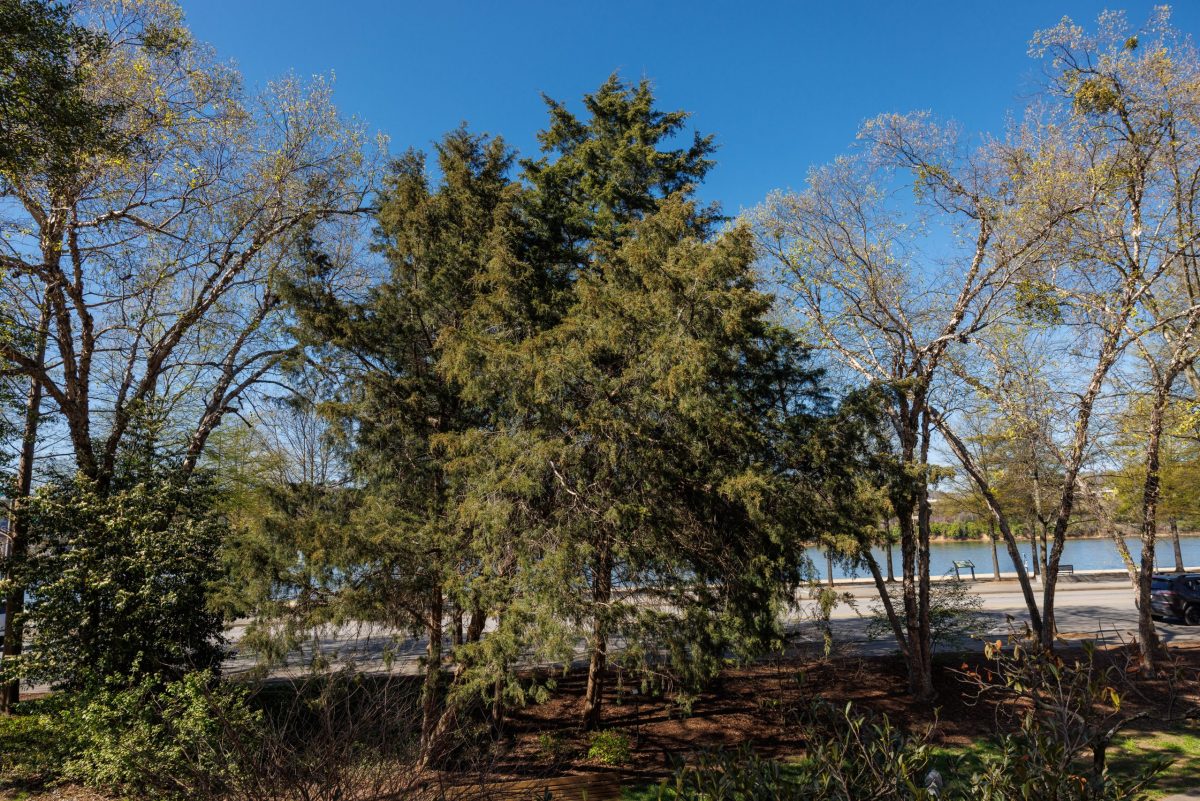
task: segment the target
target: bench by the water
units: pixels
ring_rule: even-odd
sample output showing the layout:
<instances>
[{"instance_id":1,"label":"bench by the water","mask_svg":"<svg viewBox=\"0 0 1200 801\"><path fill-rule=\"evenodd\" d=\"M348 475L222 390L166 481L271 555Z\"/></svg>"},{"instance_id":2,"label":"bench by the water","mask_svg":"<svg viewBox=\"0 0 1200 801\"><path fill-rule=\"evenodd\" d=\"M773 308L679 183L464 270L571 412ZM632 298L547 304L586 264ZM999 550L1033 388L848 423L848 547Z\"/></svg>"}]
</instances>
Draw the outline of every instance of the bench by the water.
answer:
<instances>
[{"instance_id":1,"label":"bench by the water","mask_svg":"<svg viewBox=\"0 0 1200 801\"><path fill-rule=\"evenodd\" d=\"M1058 570L1060 574L1066 574L1074 576L1074 569L1073 564L1060 564Z\"/></svg>"},{"instance_id":2,"label":"bench by the water","mask_svg":"<svg viewBox=\"0 0 1200 801\"><path fill-rule=\"evenodd\" d=\"M974 571L975 566L972 560L953 560L953 571L954 569L956 579L960 579L960 569L970 569L971 573L971 579L974 580L976 579Z\"/></svg>"}]
</instances>

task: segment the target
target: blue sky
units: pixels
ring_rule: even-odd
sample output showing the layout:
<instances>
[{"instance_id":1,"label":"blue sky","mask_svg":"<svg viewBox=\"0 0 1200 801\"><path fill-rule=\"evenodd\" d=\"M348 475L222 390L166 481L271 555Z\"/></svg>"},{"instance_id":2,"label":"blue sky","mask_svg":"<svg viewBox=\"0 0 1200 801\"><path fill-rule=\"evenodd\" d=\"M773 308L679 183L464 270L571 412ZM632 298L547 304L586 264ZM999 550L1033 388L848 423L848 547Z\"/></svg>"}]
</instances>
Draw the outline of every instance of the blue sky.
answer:
<instances>
[{"instance_id":1,"label":"blue sky","mask_svg":"<svg viewBox=\"0 0 1200 801\"><path fill-rule=\"evenodd\" d=\"M616 70L628 79L653 79L663 107L689 109L695 129L717 135L719 162L702 194L732 212L758 203L771 189L802 184L808 167L830 160L849 146L861 121L880 112L926 110L961 121L970 131L1001 129L1008 110L1019 107L1040 82L1040 65L1026 55L1030 34L1068 14L1078 21L1092 21L1105 7L1124 8L1135 23L1145 21L1154 3L1107 4L1069 0L880 0L756 3L651 0L610 2L429 1L347 0L182 0L192 31L239 65L252 87L292 70L301 75L336 72L338 106L391 136L393 151L425 146L464 120L475 130L501 134L523 152L531 152L545 116L539 93L574 102ZM1200 31L1200 3L1183 0L1174 7L1174 24L1191 34Z\"/></svg>"}]
</instances>

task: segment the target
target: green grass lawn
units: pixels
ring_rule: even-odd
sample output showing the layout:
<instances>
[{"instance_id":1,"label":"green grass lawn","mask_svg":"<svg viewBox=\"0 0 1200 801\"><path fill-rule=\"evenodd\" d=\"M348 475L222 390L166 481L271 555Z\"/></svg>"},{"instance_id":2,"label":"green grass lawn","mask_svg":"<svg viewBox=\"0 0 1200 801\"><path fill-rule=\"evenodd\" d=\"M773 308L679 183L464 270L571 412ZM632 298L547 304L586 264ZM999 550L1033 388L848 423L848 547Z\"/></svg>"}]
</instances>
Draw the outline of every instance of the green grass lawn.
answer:
<instances>
[{"instance_id":1,"label":"green grass lawn","mask_svg":"<svg viewBox=\"0 0 1200 801\"><path fill-rule=\"evenodd\" d=\"M1200 789L1200 721L1192 721L1175 727L1168 731L1131 733L1116 740L1109 755L1111 770L1115 771L1130 770L1149 756L1161 756L1173 760L1172 764L1160 778L1155 791L1156 797L1192 790Z\"/></svg>"}]
</instances>

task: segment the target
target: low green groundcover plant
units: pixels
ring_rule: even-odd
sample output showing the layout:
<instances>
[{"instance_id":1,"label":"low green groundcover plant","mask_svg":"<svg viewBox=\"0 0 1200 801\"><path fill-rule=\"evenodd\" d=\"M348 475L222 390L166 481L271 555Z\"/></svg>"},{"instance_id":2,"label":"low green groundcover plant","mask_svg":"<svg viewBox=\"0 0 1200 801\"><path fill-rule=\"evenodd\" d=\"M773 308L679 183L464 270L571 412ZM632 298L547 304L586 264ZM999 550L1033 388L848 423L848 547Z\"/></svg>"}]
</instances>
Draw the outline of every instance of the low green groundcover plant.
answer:
<instances>
[{"instance_id":1,"label":"low green groundcover plant","mask_svg":"<svg viewBox=\"0 0 1200 801\"><path fill-rule=\"evenodd\" d=\"M1077 770L1061 770L1065 745L1030 716L1019 730L980 747L953 754L932 749L925 736L902 732L885 718L876 719L856 711L851 705L839 709L817 702L803 724L810 746L804 759L792 763L763 758L748 749L704 753L690 763L679 767L671 778L653 789L626 795L638 801L851 801L868 798L880 801L919 801L936 798L945 801L1016 801L1024 799L1053 799L1057 801L1137 801L1145 799L1167 762L1151 758L1134 770L1108 773L1099 778L1088 774L1086 762L1079 761Z\"/></svg>"},{"instance_id":2,"label":"low green groundcover plant","mask_svg":"<svg viewBox=\"0 0 1200 801\"><path fill-rule=\"evenodd\" d=\"M590 739L587 755L588 759L593 760L605 765L625 765L631 760L631 741L628 734L619 730L606 730L593 733Z\"/></svg>"}]
</instances>

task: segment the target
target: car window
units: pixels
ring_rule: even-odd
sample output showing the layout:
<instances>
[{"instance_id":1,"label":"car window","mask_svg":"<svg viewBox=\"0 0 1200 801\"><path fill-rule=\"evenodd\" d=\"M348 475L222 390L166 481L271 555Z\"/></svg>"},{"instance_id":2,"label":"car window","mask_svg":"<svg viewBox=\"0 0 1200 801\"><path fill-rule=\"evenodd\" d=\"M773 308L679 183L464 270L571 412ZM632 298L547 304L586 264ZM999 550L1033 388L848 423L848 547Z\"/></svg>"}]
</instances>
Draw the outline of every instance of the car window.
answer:
<instances>
[{"instance_id":1,"label":"car window","mask_svg":"<svg viewBox=\"0 0 1200 801\"><path fill-rule=\"evenodd\" d=\"M1151 590L1166 590L1171 588L1171 579L1165 579L1153 578L1151 586Z\"/></svg>"}]
</instances>

